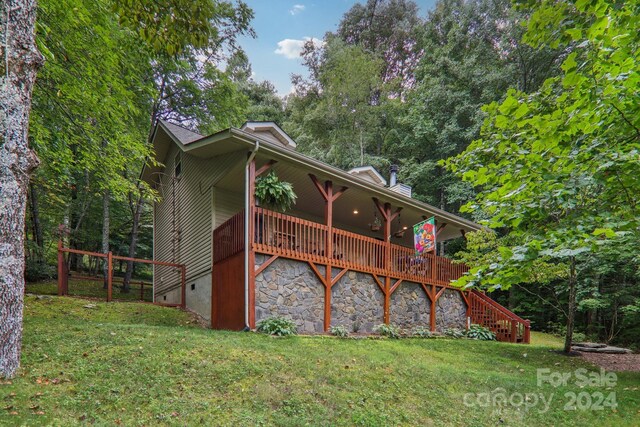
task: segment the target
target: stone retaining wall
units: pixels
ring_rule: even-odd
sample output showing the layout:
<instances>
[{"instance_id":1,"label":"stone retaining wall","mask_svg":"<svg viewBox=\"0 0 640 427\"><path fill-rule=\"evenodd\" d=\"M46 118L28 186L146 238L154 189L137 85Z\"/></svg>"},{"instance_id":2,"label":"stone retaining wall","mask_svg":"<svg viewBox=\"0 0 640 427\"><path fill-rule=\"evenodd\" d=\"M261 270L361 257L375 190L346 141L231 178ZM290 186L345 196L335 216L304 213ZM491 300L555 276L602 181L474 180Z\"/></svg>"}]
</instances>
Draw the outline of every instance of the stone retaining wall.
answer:
<instances>
[{"instance_id":1,"label":"stone retaining wall","mask_svg":"<svg viewBox=\"0 0 640 427\"><path fill-rule=\"evenodd\" d=\"M324 286L307 263L284 258L278 258L256 277L256 321L278 315L294 320L300 333L322 333L324 320ZM331 308L331 326L342 325L350 332L370 333L376 325L383 323L384 296L371 274L349 271L332 287ZM411 330L418 326L429 327L430 311L430 302L421 286L417 283L403 282L392 295L390 301L390 322L405 330ZM436 327L438 331L448 328L466 328L466 306L459 292L448 288L436 302ZM256 253L256 266L260 266L271 257ZM324 266L318 266L319 273L324 274L325 270ZM332 274L335 278L340 270L333 268Z\"/></svg>"},{"instance_id":2,"label":"stone retaining wall","mask_svg":"<svg viewBox=\"0 0 640 427\"><path fill-rule=\"evenodd\" d=\"M462 297L459 292L452 289L446 289L444 292L436 302L436 330L439 331L450 328L455 328L462 329L466 328L467 321L466 314L466 305Z\"/></svg>"},{"instance_id":3,"label":"stone retaining wall","mask_svg":"<svg viewBox=\"0 0 640 427\"><path fill-rule=\"evenodd\" d=\"M332 288L331 326L341 325L346 327L349 332L357 332L370 333L376 325L383 323L384 319L384 296L371 275L353 271L348 271ZM334 272L334 277L338 273Z\"/></svg>"},{"instance_id":4,"label":"stone retaining wall","mask_svg":"<svg viewBox=\"0 0 640 427\"><path fill-rule=\"evenodd\" d=\"M430 324L430 319L431 303L424 290L420 284L411 282L402 282L391 296L390 307L390 322L404 330L411 330L418 326L429 328Z\"/></svg>"}]
</instances>

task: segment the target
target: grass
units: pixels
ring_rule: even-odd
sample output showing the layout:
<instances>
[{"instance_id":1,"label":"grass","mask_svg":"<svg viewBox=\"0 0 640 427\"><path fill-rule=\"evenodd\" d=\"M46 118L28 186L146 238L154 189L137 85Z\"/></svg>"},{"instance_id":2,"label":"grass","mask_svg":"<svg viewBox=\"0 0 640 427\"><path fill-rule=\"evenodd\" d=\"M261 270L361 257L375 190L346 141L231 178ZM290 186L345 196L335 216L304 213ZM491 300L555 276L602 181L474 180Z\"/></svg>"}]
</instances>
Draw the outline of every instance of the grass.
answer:
<instances>
[{"instance_id":1,"label":"grass","mask_svg":"<svg viewBox=\"0 0 640 427\"><path fill-rule=\"evenodd\" d=\"M536 368L548 368L556 372L571 373L577 368L598 371L580 359L563 357L552 351L561 347L561 340L534 332L531 345L444 339L358 340L317 337L272 338L261 334L212 331L198 328L186 312L145 304L96 303L96 308L85 308L86 300L53 297L41 299L27 295L26 300L22 367L18 377L0 386L0 425L72 425L76 424L169 425L420 425L485 426L608 425L613 426L638 425L640 414L640 373L619 373L614 388L578 387L574 380L566 386L536 385ZM488 393L501 387L508 396L515 392L554 395L549 411L542 413L541 408L465 406L464 394ZM569 392L616 392L618 409L564 411Z\"/></svg>"},{"instance_id":2,"label":"grass","mask_svg":"<svg viewBox=\"0 0 640 427\"><path fill-rule=\"evenodd\" d=\"M70 278L69 283L69 295L75 296L96 298L106 300L107 296L107 291L104 287L103 282L92 280L82 280ZM132 280L130 284L130 292L126 293L121 292L120 282L113 282L112 293L113 299L117 300L132 301L140 301L140 281ZM46 281L26 283L26 292L41 295L57 295L58 289L58 285L56 280L48 280ZM153 301L153 292L151 284L145 284L143 291L143 300L149 302Z\"/></svg>"}]
</instances>

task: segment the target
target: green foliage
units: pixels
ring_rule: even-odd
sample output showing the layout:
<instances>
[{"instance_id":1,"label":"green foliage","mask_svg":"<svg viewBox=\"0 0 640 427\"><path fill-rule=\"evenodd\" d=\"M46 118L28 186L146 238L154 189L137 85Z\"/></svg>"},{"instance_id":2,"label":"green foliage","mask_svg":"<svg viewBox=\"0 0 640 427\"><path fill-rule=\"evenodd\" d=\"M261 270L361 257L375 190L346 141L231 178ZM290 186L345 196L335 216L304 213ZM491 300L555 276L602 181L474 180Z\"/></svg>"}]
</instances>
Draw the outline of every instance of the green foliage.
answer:
<instances>
[{"instance_id":1,"label":"green foliage","mask_svg":"<svg viewBox=\"0 0 640 427\"><path fill-rule=\"evenodd\" d=\"M344 338L348 337L349 333L349 331L342 325L338 325L336 326L332 326L329 331L332 335L342 338Z\"/></svg>"},{"instance_id":2,"label":"green foliage","mask_svg":"<svg viewBox=\"0 0 640 427\"><path fill-rule=\"evenodd\" d=\"M285 211L295 204L297 197L294 191L291 183L280 181L275 172L272 171L265 176L257 178L255 186L255 196L261 205L281 212Z\"/></svg>"},{"instance_id":3,"label":"green foliage","mask_svg":"<svg viewBox=\"0 0 640 427\"><path fill-rule=\"evenodd\" d=\"M412 335L412 336L416 337L425 338L432 338L433 334L430 330L429 328L426 328L422 326L418 326L413 330Z\"/></svg>"},{"instance_id":4,"label":"green foliage","mask_svg":"<svg viewBox=\"0 0 640 427\"><path fill-rule=\"evenodd\" d=\"M568 317L572 320L580 285L590 260L606 247L623 253L630 240L638 240L640 179L636 173L640 148L640 106L637 102L639 95L640 63L637 3L613 4L605 2L566 2L536 1L536 11L532 15L524 38L535 46L566 47L572 51L561 64L562 76L548 79L533 95L511 89L503 101L490 104L484 109L488 116L483 128L482 138L473 142L464 153L447 161L447 168L482 191L463 210L486 218L490 227L507 229L514 238L510 245L498 248L503 262L478 267L473 273L487 286L507 288L524 280L526 272L542 259L566 263L568 267ZM568 327L567 343L571 339Z\"/></svg>"},{"instance_id":5,"label":"green foliage","mask_svg":"<svg viewBox=\"0 0 640 427\"><path fill-rule=\"evenodd\" d=\"M235 32L242 33L248 29L250 21L253 17L253 11L242 1L236 7L232 2L216 0L165 0L149 2L144 0L114 0L113 9L118 13L121 23L139 33L140 38L156 51L170 56L180 54L189 49L210 47L212 40L219 44Z\"/></svg>"},{"instance_id":6,"label":"green foliage","mask_svg":"<svg viewBox=\"0 0 640 427\"><path fill-rule=\"evenodd\" d=\"M496 335L492 331L485 327L476 324L472 324L465 334L467 338L472 339L486 341L496 341Z\"/></svg>"},{"instance_id":7,"label":"green foliage","mask_svg":"<svg viewBox=\"0 0 640 427\"><path fill-rule=\"evenodd\" d=\"M277 316L272 316L274 317L269 317L258 322L256 329L258 332L270 335L281 336L288 336L295 335L297 331L295 323L291 320L283 317Z\"/></svg>"},{"instance_id":8,"label":"green foliage","mask_svg":"<svg viewBox=\"0 0 640 427\"><path fill-rule=\"evenodd\" d=\"M373 329L373 331L389 338L395 339L399 339L401 336L400 331L398 327L392 324L383 324L376 325Z\"/></svg>"},{"instance_id":9,"label":"green foliage","mask_svg":"<svg viewBox=\"0 0 640 427\"><path fill-rule=\"evenodd\" d=\"M448 328L443 331L444 335L450 338L456 339L460 339L465 337L466 335L465 331L458 328Z\"/></svg>"}]
</instances>

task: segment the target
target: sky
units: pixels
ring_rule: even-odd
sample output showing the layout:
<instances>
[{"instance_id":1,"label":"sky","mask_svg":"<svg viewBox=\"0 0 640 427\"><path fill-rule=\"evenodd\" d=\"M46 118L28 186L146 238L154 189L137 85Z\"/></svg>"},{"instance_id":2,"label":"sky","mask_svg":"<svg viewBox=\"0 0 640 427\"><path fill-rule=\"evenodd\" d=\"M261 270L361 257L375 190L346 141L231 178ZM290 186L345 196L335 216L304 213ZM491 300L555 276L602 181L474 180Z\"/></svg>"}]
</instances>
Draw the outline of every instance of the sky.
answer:
<instances>
[{"instance_id":1,"label":"sky","mask_svg":"<svg viewBox=\"0 0 640 427\"><path fill-rule=\"evenodd\" d=\"M320 41L326 32L335 31L342 16L356 3L363 3L367 0L358 1L354 0L244 0L254 11L253 27L256 33L256 38L245 37L241 38L241 44L247 54L252 67L254 81L269 80L274 84L279 94L283 96L291 92L291 73L307 75L299 57L304 40L312 39ZM419 5L420 15L424 17L435 4L435 0L414 0Z\"/></svg>"}]
</instances>

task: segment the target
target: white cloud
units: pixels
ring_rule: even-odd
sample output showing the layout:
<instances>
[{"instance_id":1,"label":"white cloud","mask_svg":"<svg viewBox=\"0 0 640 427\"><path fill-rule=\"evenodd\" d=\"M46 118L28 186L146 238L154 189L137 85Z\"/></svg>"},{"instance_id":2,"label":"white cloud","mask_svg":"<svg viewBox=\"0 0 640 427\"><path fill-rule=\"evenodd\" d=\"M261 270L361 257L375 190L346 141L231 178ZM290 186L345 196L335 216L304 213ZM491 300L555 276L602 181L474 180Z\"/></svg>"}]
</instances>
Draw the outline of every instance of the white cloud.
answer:
<instances>
[{"instance_id":1,"label":"white cloud","mask_svg":"<svg viewBox=\"0 0 640 427\"><path fill-rule=\"evenodd\" d=\"M302 51L305 43L310 40L318 47L322 45L322 41L320 39L309 37L305 37L301 40L297 39L286 39L282 40L277 43L278 47L274 52L275 53L284 56L289 59L294 59L299 58Z\"/></svg>"},{"instance_id":2,"label":"white cloud","mask_svg":"<svg viewBox=\"0 0 640 427\"><path fill-rule=\"evenodd\" d=\"M295 4L289 11L289 12L291 15L295 15L305 10L305 5L297 4Z\"/></svg>"}]
</instances>

